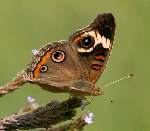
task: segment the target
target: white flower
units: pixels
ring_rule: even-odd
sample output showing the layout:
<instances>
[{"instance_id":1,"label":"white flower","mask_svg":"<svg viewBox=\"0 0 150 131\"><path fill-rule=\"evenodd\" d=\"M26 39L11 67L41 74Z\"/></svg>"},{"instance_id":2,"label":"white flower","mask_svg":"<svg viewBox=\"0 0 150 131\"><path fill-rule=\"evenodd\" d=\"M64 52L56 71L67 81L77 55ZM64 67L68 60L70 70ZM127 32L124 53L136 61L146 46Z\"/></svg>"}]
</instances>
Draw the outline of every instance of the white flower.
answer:
<instances>
[{"instance_id":1,"label":"white flower","mask_svg":"<svg viewBox=\"0 0 150 131\"><path fill-rule=\"evenodd\" d=\"M35 102L35 99L33 97L29 96L27 98L27 102L30 103L30 104Z\"/></svg>"},{"instance_id":2,"label":"white flower","mask_svg":"<svg viewBox=\"0 0 150 131\"><path fill-rule=\"evenodd\" d=\"M88 124L89 124L93 123L93 119L94 115L93 113L89 113L85 116L84 121Z\"/></svg>"},{"instance_id":3,"label":"white flower","mask_svg":"<svg viewBox=\"0 0 150 131\"><path fill-rule=\"evenodd\" d=\"M36 55L38 54L38 50L37 49L33 49L32 52L35 56Z\"/></svg>"}]
</instances>

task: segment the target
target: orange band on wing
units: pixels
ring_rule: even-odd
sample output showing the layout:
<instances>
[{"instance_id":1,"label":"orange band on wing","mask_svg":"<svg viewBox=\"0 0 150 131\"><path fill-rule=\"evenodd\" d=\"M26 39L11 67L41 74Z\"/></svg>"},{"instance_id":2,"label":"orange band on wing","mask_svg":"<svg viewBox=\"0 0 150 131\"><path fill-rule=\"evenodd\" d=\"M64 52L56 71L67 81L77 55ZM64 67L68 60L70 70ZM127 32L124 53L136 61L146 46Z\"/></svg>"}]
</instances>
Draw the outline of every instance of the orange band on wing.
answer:
<instances>
[{"instance_id":1,"label":"orange band on wing","mask_svg":"<svg viewBox=\"0 0 150 131\"><path fill-rule=\"evenodd\" d=\"M105 57L101 55L95 55L95 59L98 60L104 61L106 57Z\"/></svg>"},{"instance_id":2,"label":"orange band on wing","mask_svg":"<svg viewBox=\"0 0 150 131\"><path fill-rule=\"evenodd\" d=\"M50 57L50 51L48 52L43 56L41 60L37 65L37 66L34 71L34 78L37 78L39 75L40 74L40 70L41 66L45 65L47 61Z\"/></svg>"}]
</instances>

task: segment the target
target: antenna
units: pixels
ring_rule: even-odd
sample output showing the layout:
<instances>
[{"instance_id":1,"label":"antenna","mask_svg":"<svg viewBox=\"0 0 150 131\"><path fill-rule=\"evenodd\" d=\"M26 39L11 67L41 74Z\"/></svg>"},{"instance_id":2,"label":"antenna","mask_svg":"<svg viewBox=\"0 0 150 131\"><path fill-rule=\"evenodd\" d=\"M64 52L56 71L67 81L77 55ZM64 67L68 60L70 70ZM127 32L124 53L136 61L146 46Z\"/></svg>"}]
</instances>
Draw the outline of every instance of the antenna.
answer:
<instances>
[{"instance_id":1,"label":"antenna","mask_svg":"<svg viewBox=\"0 0 150 131\"><path fill-rule=\"evenodd\" d=\"M131 77L135 75L131 74L130 75L123 77L115 81L109 83L102 87L100 88L105 88L106 87L114 84L119 82L123 80Z\"/></svg>"}]
</instances>

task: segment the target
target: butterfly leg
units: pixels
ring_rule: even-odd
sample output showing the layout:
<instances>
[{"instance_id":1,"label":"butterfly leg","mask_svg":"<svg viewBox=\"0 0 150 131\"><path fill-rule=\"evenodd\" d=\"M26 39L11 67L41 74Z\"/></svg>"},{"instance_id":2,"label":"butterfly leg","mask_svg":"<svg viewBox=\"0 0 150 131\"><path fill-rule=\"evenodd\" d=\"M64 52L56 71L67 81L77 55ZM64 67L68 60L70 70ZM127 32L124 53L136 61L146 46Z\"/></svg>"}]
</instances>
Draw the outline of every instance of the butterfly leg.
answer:
<instances>
[{"instance_id":1,"label":"butterfly leg","mask_svg":"<svg viewBox=\"0 0 150 131\"><path fill-rule=\"evenodd\" d=\"M72 99L80 99L81 103L81 110L84 110L85 107L91 103L92 99L91 100L86 98L87 97L81 96L76 96L72 94L70 94L68 100L68 101ZM68 109L68 108L67 107L67 109Z\"/></svg>"},{"instance_id":2,"label":"butterfly leg","mask_svg":"<svg viewBox=\"0 0 150 131\"><path fill-rule=\"evenodd\" d=\"M91 104L93 99L89 99L85 97L81 97L83 98L82 103L81 110L84 110L87 105Z\"/></svg>"}]
</instances>

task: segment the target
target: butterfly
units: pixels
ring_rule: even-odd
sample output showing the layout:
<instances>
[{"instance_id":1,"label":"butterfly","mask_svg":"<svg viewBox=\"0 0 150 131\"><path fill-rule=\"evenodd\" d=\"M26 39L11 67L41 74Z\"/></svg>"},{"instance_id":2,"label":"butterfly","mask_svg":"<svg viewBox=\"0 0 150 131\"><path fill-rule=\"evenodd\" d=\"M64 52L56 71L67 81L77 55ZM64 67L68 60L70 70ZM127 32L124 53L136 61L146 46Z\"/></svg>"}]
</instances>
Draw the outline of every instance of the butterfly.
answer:
<instances>
[{"instance_id":1,"label":"butterfly","mask_svg":"<svg viewBox=\"0 0 150 131\"><path fill-rule=\"evenodd\" d=\"M114 16L110 13L104 13L98 15L91 24L77 31L73 34L66 40L58 41L46 44L39 50L33 56L32 60L26 68L17 74L15 78L9 83L1 87L0 88L0 94L1 96L18 88L22 86L23 84L28 83L36 84L46 90L53 92L67 92L74 95L79 96L85 96L92 95L96 96L102 94L99 88L96 87L95 84L102 74L105 68L112 49L114 38L116 25Z\"/></svg>"}]
</instances>

